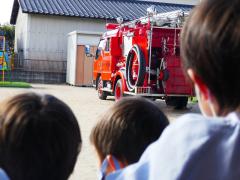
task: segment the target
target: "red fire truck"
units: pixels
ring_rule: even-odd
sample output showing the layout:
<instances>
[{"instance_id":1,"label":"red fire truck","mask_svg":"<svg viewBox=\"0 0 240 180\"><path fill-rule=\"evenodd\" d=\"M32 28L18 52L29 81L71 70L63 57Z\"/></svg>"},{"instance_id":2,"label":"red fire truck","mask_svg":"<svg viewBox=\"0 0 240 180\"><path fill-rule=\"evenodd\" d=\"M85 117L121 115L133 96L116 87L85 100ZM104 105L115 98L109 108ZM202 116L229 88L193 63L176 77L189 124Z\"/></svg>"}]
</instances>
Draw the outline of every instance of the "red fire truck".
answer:
<instances>
[{"instance_id":1,"label":"red fire truck","mask_svg":"<svg viewBox=\"0 0 240 180\"><path fill-rule=\"evenodd\" d=\"M95 55L93 75L94 79L94 83L98 92L98 97L104 101L109 95L114 95L116 100L125 95L137 95L151 98L152 99L165 99L167 105L172 105L177 108L181 108L187 106L188 97L193 95L193 87L186 79L181 67L180 50L179 43L181 27L186 15L182 10L166 13L157 14L154 7L148 8L148 13L146 17L143 17L130 22L122 23L122 19L118 18L118 24L106 24L106 28L108 31L104 33L100 41Z\"/></svg>"}]
</instances>

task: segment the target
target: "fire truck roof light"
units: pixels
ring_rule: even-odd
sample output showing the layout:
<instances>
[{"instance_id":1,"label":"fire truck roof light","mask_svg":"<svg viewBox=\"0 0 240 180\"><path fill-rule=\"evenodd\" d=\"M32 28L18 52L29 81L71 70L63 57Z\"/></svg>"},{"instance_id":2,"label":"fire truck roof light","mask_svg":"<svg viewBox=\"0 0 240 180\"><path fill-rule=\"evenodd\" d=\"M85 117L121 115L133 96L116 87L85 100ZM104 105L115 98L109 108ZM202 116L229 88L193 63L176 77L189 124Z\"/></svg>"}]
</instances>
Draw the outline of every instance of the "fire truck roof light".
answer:
<instances>
[{"instance_id":1,"label":"fire truck roof light","mask_svg":"<svg viewBox=\"0 0 240 180\"><path fill-rule=\"evenodd\" d=\"M117 17L116 19L118 23L118 24L122 24L123 20L123 18L121 17Z\"/></svg>"},{"instance_id":2,"label":"fire truck roof light","mask_svg":"<svg viewBox=\"0 0 240 180\"><path fill-rule=\"evenodd\" d=\"M147 9L147 14L148 16L152 16L156 14L157 14L156 6L153 5L148 8Z\"/></svg>"},{"instance_id":3,"label":"fire truck roof light","mask_svg":"<svg viewBox=\"0 0 240 180\"><path fill-rule=\"evenodd\" d=\"M147 16L141 17L135 20L120 24L119 22L122 22L120 18L119 17L119 21L117 17L117 19L118 23L122 26L119 27L127 27L131 28L135 26L135 25L139 23L142 24L147 24L149 21L155 25L160 26L158 27L163 26L166 24L168 24L175 27L175 26L180 25L184 22L185 16L186 18L189 14L189 12L186 12L180 9L181 10L177 10L169 12L161 13L157 13L155 6L150 6L152 7L147 8Z\"/></svg>"}]
</instances>

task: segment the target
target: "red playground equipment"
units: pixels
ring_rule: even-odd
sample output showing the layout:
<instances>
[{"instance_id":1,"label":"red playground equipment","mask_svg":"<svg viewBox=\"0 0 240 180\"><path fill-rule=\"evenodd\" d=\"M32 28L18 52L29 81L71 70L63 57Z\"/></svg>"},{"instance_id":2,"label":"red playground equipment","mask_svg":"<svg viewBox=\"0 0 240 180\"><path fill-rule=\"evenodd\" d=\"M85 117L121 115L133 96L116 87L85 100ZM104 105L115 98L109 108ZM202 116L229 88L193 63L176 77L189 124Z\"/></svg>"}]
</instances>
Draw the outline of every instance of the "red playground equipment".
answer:
<instances>
[{"instance_id":1,"label":"red playground equipment","mask_svg":"<svg viewBox=\"0 0 240 180\"><path fill-rule=\"evenodd\" d=\"M147 16L129 22L123 23L121 18L117 19L119 24L107 24L106 27L108 31L104 33L99 43L94 62L94 68L93 72L94 78L94 82L98 91L98 95L100 99L105 99L110 95L114 95L116 100L125 95L137 95L151 98L152 99L164 99L168 105L172 105L177 108L181 108L187 106L188 97L193 95L193 86L187 81L181 68L180 49L179 43L181 27L187 14L180 10L172 12L157 14L154 7L149 7Z\"/></svg>"}]
</instances>

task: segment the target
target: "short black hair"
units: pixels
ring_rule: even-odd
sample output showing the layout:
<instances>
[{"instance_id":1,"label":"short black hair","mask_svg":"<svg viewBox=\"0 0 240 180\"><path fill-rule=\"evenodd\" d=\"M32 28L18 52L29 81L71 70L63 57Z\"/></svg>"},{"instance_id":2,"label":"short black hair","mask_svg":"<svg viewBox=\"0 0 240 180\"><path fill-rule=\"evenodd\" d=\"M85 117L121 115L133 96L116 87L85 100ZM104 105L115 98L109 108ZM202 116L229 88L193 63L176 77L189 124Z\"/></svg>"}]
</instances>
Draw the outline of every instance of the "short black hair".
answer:
<instances>
[{"instance_id":1,"label":"short black hair","mask_svg":"<svg viewBox=\"0 0 240 180\"><path fill-rule=\"evenodd\" d=\"M51 179L66 180L72 172L78 155L80 151L82 141L78 122L70 108L64 103L58 99L50 95L40 95L33 93L27 93L15 96L3 103L0 108L0 167L6 171L11 180L36 180Z\"/></svg>"},{"instance_id":2,"label":"short black hair","mask_svg":"<svg viewBox=\"0 0 240 180\"><path fill-rule=\"evenodd\" d=\"M229 112L238 108L240 104L240 83L239 79L240 65L240 0L203 0L200 4L195 7L183 28L181 38L181 53L182 59L185 69L192 68L200 80L204 82L216 99L220 106L221 111L227 111Z\"/></svg>"},{"instance_id":3,"label":"short black hair","mask_svg":"<svg viewBox=\"0 0 240 180\"><path fill-rule=\"evenodd\" d=\"M92 130L90 137L91 142L92 142L99 154L103 159L109 154L114 155L117 159L125 161L129 164L137 162L147 146L158 139L165 128L169 123L167 118L156 104L144 98L136 97L128 97L122 99L116 103L105 113L97 124Z\"/></svg>"}]
</instances>

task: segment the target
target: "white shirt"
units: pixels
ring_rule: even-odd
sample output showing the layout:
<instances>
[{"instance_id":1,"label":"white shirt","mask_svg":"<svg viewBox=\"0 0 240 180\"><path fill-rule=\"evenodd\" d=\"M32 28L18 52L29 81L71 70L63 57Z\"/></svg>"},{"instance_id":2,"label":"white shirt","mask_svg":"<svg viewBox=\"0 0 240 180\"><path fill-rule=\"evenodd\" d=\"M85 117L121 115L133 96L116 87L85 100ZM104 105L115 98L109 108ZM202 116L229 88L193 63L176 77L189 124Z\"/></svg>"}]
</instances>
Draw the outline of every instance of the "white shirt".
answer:
<instances>
[{"instance_id":1,"label":"white shirt","mask_svg":"<svg viewBox=\"0 0 240 180\"><path fill-rule=\"evenodd\" d=\"M195 114L188 114L183 116L178 119L168 127L165 130L158 140L147 148L138 163L132 165L118 172L110 174L106 179L109 180L130 180L134 179L139 180L240 180L240 118L238 113L230 113L228 116L220 118L206 118L201 115Z\"/></svg>"}]
</instances>

